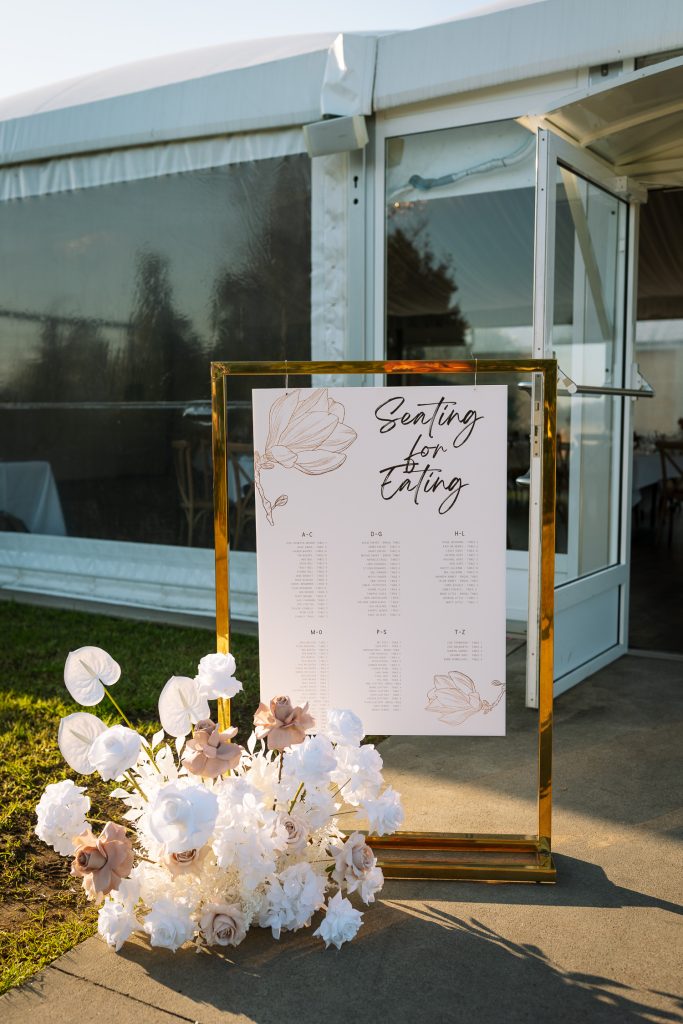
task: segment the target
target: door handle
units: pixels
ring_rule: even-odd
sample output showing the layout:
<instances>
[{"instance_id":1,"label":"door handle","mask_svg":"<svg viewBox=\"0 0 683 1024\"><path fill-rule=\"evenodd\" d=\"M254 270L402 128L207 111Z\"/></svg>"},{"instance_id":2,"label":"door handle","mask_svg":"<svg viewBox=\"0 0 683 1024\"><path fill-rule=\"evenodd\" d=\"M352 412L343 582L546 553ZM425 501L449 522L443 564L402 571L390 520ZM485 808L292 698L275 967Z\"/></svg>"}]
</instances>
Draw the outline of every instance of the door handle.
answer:
<instances>
[{"instance_id":1,"label":"door handle","mask_svg":"<svg viewBox=\"0 0 683 1024\"><path fill-rule=\"evenodd\" d=\"M652 388L620 388L603 386L603 387L584 385L575 385L575 392L562 388L558 389L557 394L564 396L582 395L589 396L610 396L640 398L650 398L655 397L656 391ZM532 386L530 382L523 381L518 383L518 388L531 393Z\"/></svg>"}]
</instances>

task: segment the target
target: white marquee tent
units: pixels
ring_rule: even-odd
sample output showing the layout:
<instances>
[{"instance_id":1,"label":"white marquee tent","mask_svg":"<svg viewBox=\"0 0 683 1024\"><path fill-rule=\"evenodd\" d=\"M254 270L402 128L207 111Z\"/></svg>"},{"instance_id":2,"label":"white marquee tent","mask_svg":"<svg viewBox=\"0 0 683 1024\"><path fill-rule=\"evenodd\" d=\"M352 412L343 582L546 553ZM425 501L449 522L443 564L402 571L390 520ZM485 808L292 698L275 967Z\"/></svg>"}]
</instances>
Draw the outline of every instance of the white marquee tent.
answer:
<instances>
[{"instance_id":1,"label":"white marquee tent","mask_svg":"<svg viewBox=\"0 0 683 1024\"><path fill-rule=\"evenodd\" d=\"M0 584L9 594L42 593L59 599L139 608L166 616L210 616L213 609L212 551L180 542L143 486L153 476L160 503L179 511L170 449L191 405L208 397L207 364L211 357L383 358L392 335L424 339L427 319L441 311L428 330L430 349L453 328L452 306L445 310L437 288L416 302L408 326L398 299L387 307L387 232L415 225L416 209L430 233L431 269L454 258L472 348L485 356L492 331L512 351L542 353L538 219L538 141L547 132L610 175L614 195L634 212L646 189L683 186L683 6L676 0L542 0L400 33L313 35L223 45L111 69L0 101L0 339L0 511L23 521L3 489L2 465L43 462L42 500L49 504L56 480L61 505L54 532L0 531ZM371 138L365 149L308 159L302 126L350 114L365 116ZM235 612L246 619L255 617L254 556L247 543L233 558ZM511 551L508 614L523 619L526 582ZM558 577L573 580L571 531ZM624 334L622 382L630 383L629 338ZM494 224L508 226L508 242L488 241ZM573 602L587 620L596 591ZM486 273L494 273L499 300L486 299ZM467 241L467 255L446 249L454 234ZM575 577L589 555L577 541ZM616 627L623 643L623 608Z\"/></svg>"}]
</instances>

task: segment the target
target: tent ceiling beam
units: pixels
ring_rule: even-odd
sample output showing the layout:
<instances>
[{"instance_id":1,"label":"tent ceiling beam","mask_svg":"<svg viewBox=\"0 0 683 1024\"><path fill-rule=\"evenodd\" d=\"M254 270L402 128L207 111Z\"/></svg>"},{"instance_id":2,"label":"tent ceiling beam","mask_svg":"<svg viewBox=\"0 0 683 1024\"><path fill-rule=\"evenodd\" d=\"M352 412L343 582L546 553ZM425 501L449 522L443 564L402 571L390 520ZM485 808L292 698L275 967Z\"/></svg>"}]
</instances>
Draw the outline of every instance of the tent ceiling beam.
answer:
<instances>
[{"instance_id":1,"label":"tent ceiling beam","mask_svg":"<svg viewBox=\"0 0 683 1024\"><path fill-rule=\"evenodd\" d=\"M653 110L647 110L604 124L600 129L580 135L579 141L582 146L587 146L596 141L613 136L621 132L638 126L645 123L651 123L656 120L683 111L683 98L661 106Z\"/></svg>"}]
</instances>

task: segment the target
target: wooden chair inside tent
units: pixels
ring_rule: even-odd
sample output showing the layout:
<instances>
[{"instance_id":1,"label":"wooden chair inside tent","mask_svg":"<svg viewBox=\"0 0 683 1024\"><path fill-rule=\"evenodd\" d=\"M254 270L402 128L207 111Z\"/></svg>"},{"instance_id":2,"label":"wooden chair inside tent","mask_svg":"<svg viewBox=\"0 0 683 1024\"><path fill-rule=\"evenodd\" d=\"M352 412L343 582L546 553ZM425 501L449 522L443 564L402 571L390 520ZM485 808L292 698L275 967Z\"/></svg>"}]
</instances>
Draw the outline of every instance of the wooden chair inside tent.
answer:
<instances>
[{"instance_id":1,"label":"wooden chair inside tent","mask_svg":"<svg viewBox=\"0 0 683 1024\"><path fill-rule=\"evenodd\" d=\"M668 525L668 546L672 544L674 517L680 510L683 503L683 440L660 440L655 443L660 456L661 464L660 525Z\"/></svg>"},{"instance_id":2,"label":"wooden chair inside tent","mask_svg":"<svg viewBox=\"0 0 683 1024\"><path fill-rule=\"evenodd\" d=\"M202 438L194 448L188 440L172 441L173 458L179 494L180 506L185 516L187 531L187 545L192 547L196 525L201 519L213 511L213 504L210 441Z\"/></svg>"},{"instance_id":3,"label":"wooden chair inside tent","mask_svg":"<svg viewBox=\"0 0 683 1024\"><path fill-rule=\"evenodd\" d=\"M231 510L234 509L234 524L231 530L230 542L233 549L237 549L245 526L251 519L255 519L254 493L255 487L253 464L253 445L246 443L228 443L227 454L229 465L229 493Z\"/></svg>"}]
</instances>

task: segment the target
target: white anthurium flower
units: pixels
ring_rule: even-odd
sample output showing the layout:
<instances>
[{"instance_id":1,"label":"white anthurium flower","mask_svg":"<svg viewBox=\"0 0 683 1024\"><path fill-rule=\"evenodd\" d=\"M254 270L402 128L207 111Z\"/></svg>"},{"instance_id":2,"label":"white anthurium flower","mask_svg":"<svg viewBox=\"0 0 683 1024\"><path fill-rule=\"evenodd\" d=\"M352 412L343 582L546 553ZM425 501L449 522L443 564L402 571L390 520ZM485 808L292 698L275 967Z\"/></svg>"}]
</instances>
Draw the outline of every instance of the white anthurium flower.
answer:
<instances>
[{"instance_id":1,"label":"white anthurium flower","mask_svg":"<svg viewBox=\"0 0 683 1024\"><path fill-rule=\"evenodd\" d=\"M83 775L90 775L96 770L90 758L90 752L92 745L99 735L107 730L106 724L93 714L82 712L77 712L61 718L58 734L58 745L64 759L73 770Z\"/></svg>"},{"instance_id":2,"label":"white anthurium flower","mask_svg":"<svg viewBox=\"0 0 683 1024\"><path fill-rule=\"evenodd\" d=\"M178 737L187 735L191 730L192 725L210 718L210 710L207 698L200 694L197 681L189 677L172 676L165 685L159 697L159 717L163 728L171 736Z\"/></svg>"},{"instance_id":3,"label":"white anthurium flower","mask_svg":"<svg viewBox=\"0 0 683 1024\"><path fill-rule=\"evenodd\" d=\"M104 781L120 778L124 772L131 768L136 764L140 754L142 740L140 735L135 731L120 724L116 724L102 732L94 739L89 751L89 759Z\"/></svg>"},{"instance_id":4,"label":"white anthurium flower","mask_svg":"<svg viewBox=\"0 0 683 1024\"><path fill-rule=\"evenodd\" d=\"M200 695L208 699L232 699L242 688L242 683L233 677L237 666L232 654L214 653L204 656L199 662L196 679L199 689Z\"/></svg>"},{"instance_id":5,"label":"white anthurium flower","mask_svg":"<svg viewBox=\"0 0 683 1024\"><path fill-rule=\"evenodd\" d=\"M71 696L83 706L94 706L102 700L105 694L104 686L112 686L119 680L121 672L120 666L107 652L100 648L91 646L85 646L69 653L64 667L64 682Z\"/></svg>"}]
</instances>

